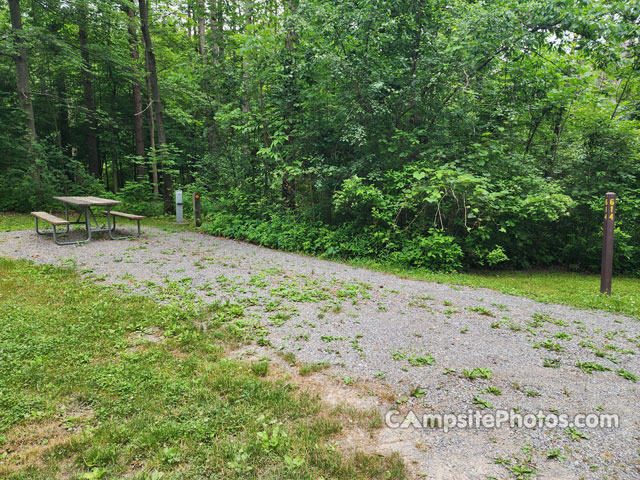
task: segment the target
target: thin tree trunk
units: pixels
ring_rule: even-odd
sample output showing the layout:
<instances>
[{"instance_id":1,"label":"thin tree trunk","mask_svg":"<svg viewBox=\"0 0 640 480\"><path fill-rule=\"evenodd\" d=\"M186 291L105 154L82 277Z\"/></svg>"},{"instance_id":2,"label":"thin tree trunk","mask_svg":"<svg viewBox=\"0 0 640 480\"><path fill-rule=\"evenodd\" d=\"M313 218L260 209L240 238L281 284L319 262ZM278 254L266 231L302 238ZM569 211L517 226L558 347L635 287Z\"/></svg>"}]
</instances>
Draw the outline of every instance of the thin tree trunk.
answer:
<instances>
[{"instance_id":1,"label":"thin tree trunk","mask_svg":"<svg viewBox=\"0 0 640 480\"><path fill-rule=\"evenodd\" d=\"M284 63L285 80L286 110L285 114L288 119L295 119L298 94L297 75L295 63L295 58L298 41L298 35L293 20L289 20L286 25L285 46L287 53ZM295 179L283 176L281 189L285 207L292 209L295 208ZM285 6L291 16L296 15L298 4L298 0L285 0ZM293 133L293 121L290 121L287 129L288 141L289 145L294 142Z\"/></svg>"},{"instance_id":2,"label":"thin tree trunk","mask_svg":"<svg viewBox=\"0 0 640 480\"><path fill-rule=\"evenodd\" d=\"M166 162L167 146L167 141L163 118L163 113L158 84L156 62L149 30L148 5L147 0L139 0L141 23L143 37L145 45L148 72L155 113L155 118L158 135L160 158L157 168L162 169L162 165ZM162 194L165 212L172 211L172 203L171 199L172 183L171 177L168 172L162 170Z\"/></svg>"},{"instance_id":3,"label":"thin tree trunk","mask_svg":"<svg viewBox=\"0 0 640 480\"><path fill-rule=\"evenodd\" d=\"M81 71L85 112L87 118L86 125L86 141L89 171L89 173L97 178L102 178L102 167L98 152L96 116L93 95L93 88L90 57L88 49L88 33L87 28L88 18L87 5L86 0L80 2L78 9L79 19L79 28L78 35L83 65Z\"/></svg>"},{"instance_id":4,"label":"thin tree trunk","mask_svg":"<svg viewBox=\"0 0 640 480\"><path fill-rule=\"evenodd\" d=\"M134 20L135 20L135 13L133 9L129 7L128 12L130 20L128 27L130 50L133 65L134 77L132 88L134 112L135 147L136 163L135 176L138 181L145 179L147 176L146 168L143 162L145 153L142 108L141 86L138 78L138 63L139 59L138 42Z\"/></svg>"},{"instance_id":5,"label":"thin tree trunk","mask_svg":"<svg viewBox=\"0 0 640 480\"><path fill-rule=\"evenodd\" d=\"M152 178L153 192L156 197L159 193L159 181L157 160L156 153L156 145L155 138L156 134L155 123L155 117L151 92L151 87L149 78L149 74L145 76L146 81L149 105L147 109L149 122L150 140L150 145L152 164ZM148 60L145 54L145 67L148 72Z\"/></svg>"},{"instance_id":6,"label":"thin tree trunk","mask_svg":"<svg viewBox=\"0 0 640 480\"><path fill-rule=\"evenodd\" d=\"M249 112L250 108L249 81L249 76L248 72L249 66L249 60L245 52L242 59L242 65L243 71L242 75L243 95L241 108L243 113L246 114ZM249 27L252 23L253 5L253 0L246 0L243 5L243 11L245 18L245 28Z\"/></svg>"},{"instance_id":7,"label":"thin tree trunk","mask_svg":"<svg viewBox=\"0 0 640 480\"><path fill-rule=\"evenodd\" d=\"M204 0L199 0L198 5L198 21L199 43L199 53L203 58L203 62L206 52L206 40L205 17L205 4Z\"/></svg>"},{"instance_id":8,"label":"thin tree trunk","mask_svg":"<svg viewBox=\"0 0 640 480\"><path fill-rule=\"evenodd\" d=\"M17 90L20 106L24 110L27 130L26 139L28 156L34 161L34 146L38 139L35 124L35 119L30 89L30 79L28 65L28 58L22 35L22 21L19 0L9 0L10 18L12 29L16 35L17 53L14 57L16 68Z\"/></svg>"}]
</instances>

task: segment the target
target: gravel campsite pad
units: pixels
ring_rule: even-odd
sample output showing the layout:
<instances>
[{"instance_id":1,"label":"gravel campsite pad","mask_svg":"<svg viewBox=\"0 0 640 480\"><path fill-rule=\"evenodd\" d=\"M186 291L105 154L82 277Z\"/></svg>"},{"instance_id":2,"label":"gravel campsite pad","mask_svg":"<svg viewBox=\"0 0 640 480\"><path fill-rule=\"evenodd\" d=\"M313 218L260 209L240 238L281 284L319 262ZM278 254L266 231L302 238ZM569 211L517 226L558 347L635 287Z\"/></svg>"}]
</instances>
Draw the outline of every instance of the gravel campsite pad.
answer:
<instances>
[{"instance_id":1,"label":"gravel campsite pad","mask_svg":"<svg viewBox=\"0 0 640 480\"><path fill-rule=\"evenodd\" d=\"M413 448L414 470L430 478L527 478L534 473L540 478L640 478L640 415L635 410L640 372L640 324L633 318L537 302L488 290L413 281L305 256L275 251L244 243L189 232L173 233L147 228L142 238L126 241L96 240L82 246L57 247L49 237L39 237L32 231L0 233L0 256L75 267L92 280L115 286L125 292L151 294L166 302L177 296L205 303L230 301L240 306L250 328L274 354L291 351L300 363L324 362L331 367L323 372L350 388L369 383L384 384L394 395L377 401L382 414L395 408L394 422L411 410L422 420L422 414L495 413L502 410L524 415L583 414L618 415L618 428L535 427L453 428L446 432L436 424L397 430L396 437L409 439L397 449Z\"/></svg>"}]
</instances>

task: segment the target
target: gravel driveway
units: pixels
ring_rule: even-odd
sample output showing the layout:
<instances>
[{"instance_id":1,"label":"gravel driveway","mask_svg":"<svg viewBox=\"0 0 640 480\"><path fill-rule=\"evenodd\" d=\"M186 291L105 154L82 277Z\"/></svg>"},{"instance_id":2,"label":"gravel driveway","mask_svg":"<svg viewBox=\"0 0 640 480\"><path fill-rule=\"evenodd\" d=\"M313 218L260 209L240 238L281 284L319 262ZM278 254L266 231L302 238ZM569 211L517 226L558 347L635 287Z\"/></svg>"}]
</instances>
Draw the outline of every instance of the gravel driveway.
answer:
<instances>
[{"instance_id":1,"label":"gravel driveway","mask_svg":"<svg viewBox=\"0 0 640 480\"><path fill-rule=\"evenodd\" d=\"M264 326L273 351L293 352L300 363L326 362L332 366L328 371L347 386L370 381L388 384L396 398L379 400L382 413L390 409L432 414L494 413L501 410L538 415L616 414L620 420L618 428L508 428L457 428L447 431L431 426L407 430L420 453L416 468L430 478L525 478L528 471L537 473L538 478L640 478L640 416L633 406L638 399L638 385L633 379L640 374L640 323L635 319L607 313L546 304L489 290L413 281L301 255L279 252L240 242L187 232L173 233L147 228L142 238L128 241L95 240L83 246L56 246L49 237L39 237L32 231L0 233L0 256L29 259L39 263L72 265L97 281L120 285L123 290L156 295L168 284L208 302L228 300L242 305L247 316Z\"/></svg>"}]
</instances>

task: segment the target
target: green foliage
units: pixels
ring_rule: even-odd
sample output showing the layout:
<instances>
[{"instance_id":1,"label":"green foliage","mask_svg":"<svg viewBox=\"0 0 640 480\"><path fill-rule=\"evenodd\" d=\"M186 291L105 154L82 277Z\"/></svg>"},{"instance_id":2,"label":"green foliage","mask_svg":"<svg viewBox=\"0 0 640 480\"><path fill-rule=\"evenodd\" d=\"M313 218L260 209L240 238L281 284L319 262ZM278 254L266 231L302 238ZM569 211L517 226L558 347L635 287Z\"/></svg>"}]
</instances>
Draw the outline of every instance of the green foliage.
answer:
<instances>
[{"instance_id":1,"label":"green foliage","mask_svg":"<svg viewBox=\"0 0 640 480\"><path fill-rule=\"evenodd\" d=\"M159 198L154 198L153 190L149 181L140 181L138 182L129 182L118 192L118 199L123 202L123 210L140 215L151 216L156 216L161 215L163 210L162 203Z\"/></svg>"},{"instance_id":2,"label":"green foliage","mask_svg":"<svg viewBox=\"0 0 640 480\"><path fill-rule=\"evenodd\" d=\"M185 214L190 214L190 195L200 191L212 232L281 249L339 258L385 258L407 267L449 271L480 267L495 269L559 265L572 270L598 271L604 193L618 193L614 270L636 275L640 270L640 77L638 73L638 7L628 2L560 2L527 0L492 2L420 2L383 0L376 2L302 0L279 10L259 4L247 11L239 0L206 5L205 55L199 54L199 39L184 7L164 0L151 1L152 30L168 144L164 152L149 150L150 123L143 61L131 59L128 27L136 28L122 8L102 0L89 0L87 50L77 49L80 4L65 1L55 8L39 2L21 2L39 142L33 152L26 148L24 114L17 99L13 58L0 56L0 210L50 209L53 194L117 192L128 210L149 215L161 210L148 179L135 178L137 164L151 172L154 160L164 159L160 170L185 192ZM87 114L84 103L82 51L90 54L102 179L87 176ZM133 156L134 127L130 88L136 79L142 87L145 155ZM4 35L1 45L6 52L17 51L16 35ZM11 31L6 2L0 6L0 23L6 32Z\"/></svg>"}]
</instances>

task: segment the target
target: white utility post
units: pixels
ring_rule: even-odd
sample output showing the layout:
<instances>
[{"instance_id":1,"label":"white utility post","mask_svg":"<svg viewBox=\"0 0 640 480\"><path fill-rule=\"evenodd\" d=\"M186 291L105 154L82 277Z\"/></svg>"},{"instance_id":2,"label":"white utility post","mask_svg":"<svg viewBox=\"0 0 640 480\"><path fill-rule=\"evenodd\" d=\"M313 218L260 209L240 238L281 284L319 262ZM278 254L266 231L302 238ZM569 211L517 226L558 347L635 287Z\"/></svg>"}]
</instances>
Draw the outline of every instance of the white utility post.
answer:
<instances>
[{"instance_id":1,"label":"white utility post","mask_svg":"<svg viewBox=\"0 0 640 480\"><path fill-rule=\"evenodd\" d=\"M180 224L184 223L183 210L183 194L182 190L176 190L175 192L176 210L176 223Z\"/></svg>"}]
</instances>

